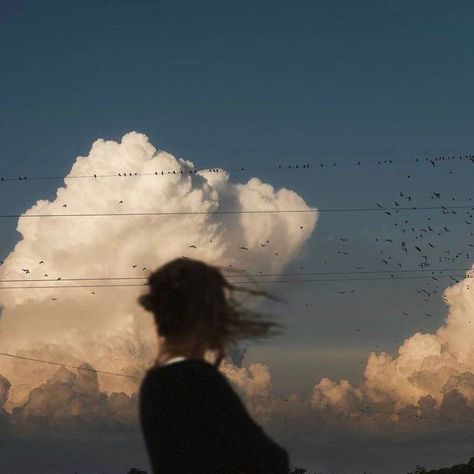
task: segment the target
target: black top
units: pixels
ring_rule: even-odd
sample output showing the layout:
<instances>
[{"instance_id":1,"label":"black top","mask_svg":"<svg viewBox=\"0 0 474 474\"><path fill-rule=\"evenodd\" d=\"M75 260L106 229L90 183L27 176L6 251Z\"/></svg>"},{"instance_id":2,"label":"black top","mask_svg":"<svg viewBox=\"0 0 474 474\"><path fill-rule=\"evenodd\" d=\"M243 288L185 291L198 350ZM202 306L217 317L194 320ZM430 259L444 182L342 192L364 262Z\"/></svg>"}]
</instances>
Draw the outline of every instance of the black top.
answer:
<instances>
[{"instance_id":1,"label":"black top","mask_svg":"<svg viewBox=\"0 0 474 474\"><path fill-rule=\"evenodd\" d=\"M287 452L268 437L259 425L255 423L228 381L214 366L202 359L189 359L150 369L146 374L140 389L140 419L143 434L151 465L155 474L287 474L289 470L289 460Z\"/></svg>"}]
</instances>

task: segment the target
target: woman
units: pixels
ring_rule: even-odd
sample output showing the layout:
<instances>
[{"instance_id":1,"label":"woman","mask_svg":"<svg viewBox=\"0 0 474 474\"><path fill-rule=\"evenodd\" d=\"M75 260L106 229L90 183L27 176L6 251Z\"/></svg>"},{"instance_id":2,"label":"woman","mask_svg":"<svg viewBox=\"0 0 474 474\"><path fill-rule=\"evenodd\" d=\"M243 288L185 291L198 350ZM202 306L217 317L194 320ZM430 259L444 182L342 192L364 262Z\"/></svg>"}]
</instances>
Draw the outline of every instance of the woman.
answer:
<instances>
[{"instance_id":1,"label":"woman","mask_svg":"<svg viewBox=\"0 0 474 474\"><path fill-rule=\"evenodd\" d=\"M269 329L279 323L254 320L261 315L244 309L233 297L232 291L243 291L281 301L265 292L236 287L228 283L218 268L193 259L178 258L164 265L151 274L148 281L149 293L139 297L139 303L148 311L153 313L160 341L160 346L156 364L145 374L140 391L140 418L143 435L154 474L288 474L289 460L286 451L271 440L253 420L230 384L218 369L229 345L242 338L271 336ZM204 357L207 350L216 352L216 361L212 365Z\"/></svg>"}]
</instances>

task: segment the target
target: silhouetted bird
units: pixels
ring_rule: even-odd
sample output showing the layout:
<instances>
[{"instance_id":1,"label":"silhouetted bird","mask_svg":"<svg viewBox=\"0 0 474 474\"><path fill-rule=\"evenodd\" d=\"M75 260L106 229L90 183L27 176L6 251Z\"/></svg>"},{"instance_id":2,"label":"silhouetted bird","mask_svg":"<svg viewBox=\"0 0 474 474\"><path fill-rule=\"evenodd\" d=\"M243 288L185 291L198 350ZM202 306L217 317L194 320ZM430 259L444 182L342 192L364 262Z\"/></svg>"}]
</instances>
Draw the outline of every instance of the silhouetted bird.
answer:
<instances>
[{"instance_id":1,"label":"silhouetted bird","mask_svg":"<svg viewBox=\"0 0 474 474\"><path fill-rule=\"evenodd\" d=\"M198 248L194 245L190 245L189 248L193 248L197 249Z\"/></svg>"},{"instance_id":2,"label":"silhouetted bird","mask_svg":"<svg viewBox=\"0 0 474 474\"><path fill-rule=\"evenodd\" d=\"M245 247L240 247L240 249L247 250L249 249Z\"/></svg>"}]
</instances>

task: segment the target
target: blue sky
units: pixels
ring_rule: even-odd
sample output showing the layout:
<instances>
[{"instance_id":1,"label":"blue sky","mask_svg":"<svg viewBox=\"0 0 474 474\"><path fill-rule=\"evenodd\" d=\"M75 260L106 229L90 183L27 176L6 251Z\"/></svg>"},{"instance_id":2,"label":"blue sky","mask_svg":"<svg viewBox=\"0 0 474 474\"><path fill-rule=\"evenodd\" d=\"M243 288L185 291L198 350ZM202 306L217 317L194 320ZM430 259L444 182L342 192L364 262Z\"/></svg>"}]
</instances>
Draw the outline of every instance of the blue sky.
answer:
<instances>
[{"instance_id":1,"label":"blue sky","mask_svg":"<svg viewBox=\"0 0 474 474\"><path fill-rule=\"evenodd\" d=\"M329 161L354 163L358 160L384 159L403 160L472 152L474 58L469 33L474 11L471 2L299 2L291 6L286 2L153 2L149 1L33 2L7 2L1 10L0 49L2 90L0 174L7 176L26 175L66 175L78 155L86 155L97 138L115 139L132 130L147 134L156 147L193 161L197 167L274 166L278 164ZM257 176L277 187L285 186L301 194L309 205L321 207L373 207L376 200L388 202L402 189L409 189L405 176L411 165L388 167L304 172L260 172ZM359 213L325 216L318 224L315 240L346 233L360 237L367 253L372 249L363 239L387 227L381 215ZM60 180L2 184L0 210L4 213L21 213L40 198L53 198ZM455 179L448 180L445 164L438 174L429 170L419 172L415 187L420 196L417 204L428 203L432 187L441 186L454 196L465 197L470 175L462 164L454 166ZM5 258L17 240L15 219L1 219L0 255ZM232 179L243 183L256 172L233 173Z\"/></svg>"},{"instance_id":2,"label":"blue sky","mask_svg":"<svg viewBox=\"0 0 474 474\"><path fill-rule=\"evenodd\" d=\"M318 169L320 161L352 164L360 160L411 160L474 153L474 50L472 46L474 3L467 1L302 1L294 2L270 1L91 1L71 2L4 1L0 7L0 144L0 176L65 176L78 155L86 156L97 138L118 140L133 130L147 135L154 146L194 162L197 168L271 167L281 164L311 163L310 172L284 170L231 172L231 181L244 183L254 175L278 188L284 186L300 194L311 207L374 207L377 201L392 206L401 191L412 195L417 205L433 205L432 191L441 191L445 203L467 204L474 168L471 163L443 163L434 168L412 164ZM281 394L289 393L291 385L307 391L317 377L343 377L357 383L370 350L396 351L405 338L419 330L432 331L440 326L447 313L440 294L425 307L415 289L422 286L414 280L353 283L357 294L344 298L336 292L344 288L327 282L291 289L292 308L274 308L291 330L273 346L247 355L256 362L265 354ZM381 213L323 213L310 240L307 255L293 265L311 271L354 269L355 265L384 270L379 253L385 247L373 239L394 237L393 222ZM22 213L39 199L53 199L61 180L0 183L0 214ZM412 223L431 215L436 225L452 225L453 233L443 236L443 247L456 254L473 241L460 219L442 220L438 214L407 214ZM16 219L1 218L0 223L0 258L6 258L17 241ZM300 369L286 368L281 347L292 348L294 344L308 350L295 356ZM350 255L345 259L337 255L341 235L349 238ZM472 266L472 257L456 264L438 264L433 252L433 267ZM310 359L315 348L326 350L327 364ZM414 316L403 319L402 308ZM404 256L407 269L414 261ZM426 319L425 310L434 315Z\"/></svg>"}]
</instances>

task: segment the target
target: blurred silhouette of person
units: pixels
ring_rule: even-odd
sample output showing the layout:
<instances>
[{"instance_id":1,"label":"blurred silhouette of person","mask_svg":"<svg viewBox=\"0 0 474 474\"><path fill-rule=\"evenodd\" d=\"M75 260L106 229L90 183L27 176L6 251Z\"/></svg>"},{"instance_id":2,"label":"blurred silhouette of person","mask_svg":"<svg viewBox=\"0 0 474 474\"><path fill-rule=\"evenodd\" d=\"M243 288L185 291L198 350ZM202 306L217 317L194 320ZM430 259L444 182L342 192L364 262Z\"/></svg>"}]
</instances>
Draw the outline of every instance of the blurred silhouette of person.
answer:
<instances>
[{"instance_id":1,"label":"blurred silhouette of person","mask_svg":"<svg viewBox=\"0 0 474 474\"><path fill-rule=\"evenodd\" d=\"M284 301L263 291L237 287L226 281L219 268L194 259L177 258L159 268L148 277L149 293L140 296L138 301L144 309L153 313L160 344L155 365L148 369L141 384L139 396L141 427L153 474L287 474L289 470L289 459L286 451L267 436L259 425L255 423L227 379L218 369L226 353L226 348L241 338L259 338L272 336L271 327L285 327L280 324L259 319L261 315L244 308L233 296L233 291L242 291L252 295L261 295L280 302ZM210 363L205 358L207 351L215 352L214 362Z\"/></svg>"}]
</instances>

